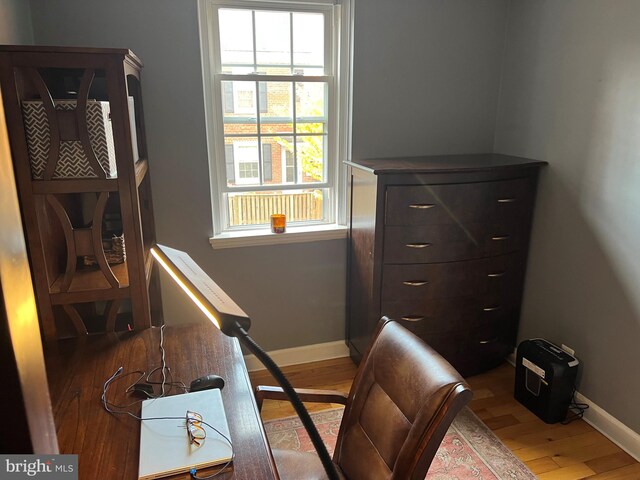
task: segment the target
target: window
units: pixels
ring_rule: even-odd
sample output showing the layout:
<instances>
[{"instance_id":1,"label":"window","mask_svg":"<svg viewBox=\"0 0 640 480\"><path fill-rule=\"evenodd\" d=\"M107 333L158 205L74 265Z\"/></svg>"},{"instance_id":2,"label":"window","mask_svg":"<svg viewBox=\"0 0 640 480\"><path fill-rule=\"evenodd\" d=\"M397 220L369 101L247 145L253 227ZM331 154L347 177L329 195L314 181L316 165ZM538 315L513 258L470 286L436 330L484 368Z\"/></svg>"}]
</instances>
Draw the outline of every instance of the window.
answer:
<instances>
[{"instance_id":1,"label":"window","mask_svg":"<svg viewBox=\"0 0 640 480\"><path fill-rule=\"evenodd\" d=\"M282 151L283 163L283 174L284 182L289 183L293 183L295 179L295 173L294 158L293 153L286 149Z\"/></svg>"},{"instance_id":2,"label":"window","mask_svg":"<svg viewBox=\"0 0 640 480\"><path fill-rule=\"evenodd\" d=\"M339 2L320 0L279 1L201 0L201 26L211 169L215 235L268 228L271 213L286 213L288 226L333 224L344 222L344 171L341 162L347 158L350 128L348 106L350 42L349 14L350 0Z\"/></svg>"},{"instance_id":3,"label":"window","mask_svg":"<svg viewBox=\"0 0 640 480\"><path fill-rule=\"evenodd\" d=\"M258 147L257 143L249 142L238 142L233 145L233 153L235 176L234 183L241 184L253 184L259 181L259 164Z\"/></svg>"}]
</instances>

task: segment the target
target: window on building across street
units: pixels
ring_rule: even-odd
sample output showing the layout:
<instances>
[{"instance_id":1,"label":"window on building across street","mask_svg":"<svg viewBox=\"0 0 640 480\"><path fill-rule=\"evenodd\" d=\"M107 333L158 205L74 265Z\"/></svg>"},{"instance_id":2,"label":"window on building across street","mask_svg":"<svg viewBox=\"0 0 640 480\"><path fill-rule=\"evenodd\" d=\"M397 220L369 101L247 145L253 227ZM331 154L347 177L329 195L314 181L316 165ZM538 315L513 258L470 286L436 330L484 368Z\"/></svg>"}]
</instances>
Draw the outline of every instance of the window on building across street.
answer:
<instances>
[{"instance_id":1,"label":"window on building across street","mask_svg":"<svg viewBox=\"0 0 640 480\"><path fill-rule=\"evenodd\" d=\"M344 184L342 163L348 153L348 99L349 55L348 26L349 0L338 2L323 0L275 1L201 0L201 19L209 127L208 135L211 159L215 233L267 228L271 214L285 213L288 225L332 224L340 220Z\"/></svg>"}]
</instances>

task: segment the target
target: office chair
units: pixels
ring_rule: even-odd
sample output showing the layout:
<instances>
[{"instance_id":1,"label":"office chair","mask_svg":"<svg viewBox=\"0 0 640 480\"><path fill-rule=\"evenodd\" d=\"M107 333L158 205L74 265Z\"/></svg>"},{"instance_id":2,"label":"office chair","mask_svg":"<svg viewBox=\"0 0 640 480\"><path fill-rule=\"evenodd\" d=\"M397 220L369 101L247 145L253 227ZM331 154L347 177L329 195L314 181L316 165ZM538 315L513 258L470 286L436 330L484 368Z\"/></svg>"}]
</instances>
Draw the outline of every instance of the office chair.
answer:
<instances>
[{"instance_id":1,"label":"office chair","mask_svg":"<svg viewBox=\"0 0 640 480\"><path fill-rule=\"evenodd\" d=\"M296 390L303 401L338 403L346 405L336 444L333 460L341 477L350 480L423 480L442 440L455 416L471 399L472 393L468 385L450 364L421 340L398 323L383 317L379 323L372 343L362 360L348 396L340 392L303 389ZM281 480L315 480L326 479L326 474L318 457L313 453L282 450L272 450ZM287 400L280 388L258 386L256 390L256 400L260 410L265 399Z\"/></svg>"}]
</instances>

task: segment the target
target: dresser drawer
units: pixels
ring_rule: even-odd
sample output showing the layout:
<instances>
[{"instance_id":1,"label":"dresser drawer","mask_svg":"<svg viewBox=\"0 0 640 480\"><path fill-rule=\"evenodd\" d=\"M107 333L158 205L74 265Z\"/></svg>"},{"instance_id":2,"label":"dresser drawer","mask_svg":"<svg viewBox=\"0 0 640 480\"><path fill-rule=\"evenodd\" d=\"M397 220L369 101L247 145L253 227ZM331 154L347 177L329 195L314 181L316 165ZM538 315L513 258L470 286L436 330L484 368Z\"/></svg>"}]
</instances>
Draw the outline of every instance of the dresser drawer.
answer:
<instances>
[{"instance_id":1,"label":"dresser drawer","mask_svg":"<svg viewBox=\"0 0 640 480\"><path fill-rule=\"evenodd\" d=\"M425 300L395 301L385 301L381 307L381 311L383 315L398 321L420 336L432 333L454 332L465 331L493 322L498 322L505 318L510 318L519 307L519 299L514 296L494 295L472 296Z\"/></svg>"},{"instance_id":2,"label":"dresser drawer","mask_svg":"<svg viewBox=\"0 0 640 480\"><path fill-rule=\"evenodd\" d=\"M465 377L493 368L501 364L506 356L513 350L515 339L515 331L517 323L517 316L513 318L505 317L473 328L458 332L431 333L431 332L424 333L411 327L406 326L444 357L458 371Z\"/></svg>"},{"instance_id":3,"label":"dresser drawer","mask_svg":"<svg viewBox=\"0 0 640 480\"><path fill-rule=\"evenodd\" d=\"M394 264L384 265L382 269L382 282L381 299L383 305L393 302L423 302L438 298L446 298L473 295L507 295L519 292L519 287L524 270L524 257L520 252L512 254L469 261L427 264Z\"/></svg>"},{"instance_id":4,"label":"dresser drawer","mask_svg":"<svg viewBox=\"0 0 640 480\"><path fill-rule=\"evenodd\" d=\"M466 184L427 185L411 186L389 186L386 190L386 202L385 225L435 225L517 218L529 212L533 203L534 189L531 179L522 178L512 180Z\"/></svg>"},{"instance_id":5,"label":"dresser drawer","mask_svg":"<svg viewBox=\"0 0 640 480\"><path fill-rule=\"evenodd\" d=\"M517 316L504 322L488 323L470 331L462 338L456 356L452 358L451 364L464 376L470 376L496 367L503 363L506 356L513 352L517 327Z\"/></svg>"},{"instance_id":6,"label":"dresser drawer","mask_svg":"<svg viewBox=\"0 0 640 480\"><path fill-rule=\"evenodd\" d=\"M494 223L476 223L422 226L386 226L384 236L383 259L384 264L401 264L449 262L507 254L518 250L523 246L526 233L521 218Z\"/></svg>"}]
</instances>

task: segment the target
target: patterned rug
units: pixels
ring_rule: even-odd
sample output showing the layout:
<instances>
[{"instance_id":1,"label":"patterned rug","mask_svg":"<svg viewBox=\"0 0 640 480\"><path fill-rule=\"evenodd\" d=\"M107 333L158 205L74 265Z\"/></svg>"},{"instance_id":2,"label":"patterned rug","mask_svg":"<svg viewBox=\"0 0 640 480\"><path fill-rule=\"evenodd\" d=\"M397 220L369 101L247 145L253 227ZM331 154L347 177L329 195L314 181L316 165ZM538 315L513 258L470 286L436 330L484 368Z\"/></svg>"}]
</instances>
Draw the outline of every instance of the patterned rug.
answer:
<instances>
[{"instance_id":1,"label":"patterned rug","mask_svg":"<svg viewBox=\"0 0 640 480\"><path fill-rule=\"evenodd\" d=\"M538 478L503 445L493 432L480 421L471 410L465 407L456 418L447 433L433 461L426 478L430 480L531 480ZM272 448L296 450L314 452L313 446L298 417L289 417L265 422L265 430ZM333 453L343 412L342 407L310 414L314 421L330 453Z\"/></svg>"}]
</instances>

